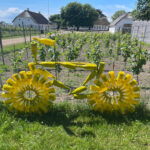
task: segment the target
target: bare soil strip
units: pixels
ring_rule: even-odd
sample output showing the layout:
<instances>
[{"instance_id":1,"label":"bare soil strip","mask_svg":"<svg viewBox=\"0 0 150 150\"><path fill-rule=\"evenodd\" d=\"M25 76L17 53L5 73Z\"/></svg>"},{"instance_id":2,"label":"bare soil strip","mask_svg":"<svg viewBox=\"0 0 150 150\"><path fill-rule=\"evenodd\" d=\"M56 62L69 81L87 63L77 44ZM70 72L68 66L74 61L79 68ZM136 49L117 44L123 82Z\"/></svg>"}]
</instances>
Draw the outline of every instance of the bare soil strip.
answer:
<instances>
[{"instance_id":1,"label":"bare soil strip","mask_svg":"<svg viewBox=\"0 0 150 150\"><path fill-rule=\"evenodd\" d=\"M20 38L6 39L2 40L3 46L7 46L21 43L24 43L25 41L24 37L18 37ZM26 42L29 42L30 40L30 36L27 36L26 38ZM40 35L42 36L32 36L32 38L35 37L40 38L41 37L45 37L45 35Z\"/></svg>"}]
</instances>

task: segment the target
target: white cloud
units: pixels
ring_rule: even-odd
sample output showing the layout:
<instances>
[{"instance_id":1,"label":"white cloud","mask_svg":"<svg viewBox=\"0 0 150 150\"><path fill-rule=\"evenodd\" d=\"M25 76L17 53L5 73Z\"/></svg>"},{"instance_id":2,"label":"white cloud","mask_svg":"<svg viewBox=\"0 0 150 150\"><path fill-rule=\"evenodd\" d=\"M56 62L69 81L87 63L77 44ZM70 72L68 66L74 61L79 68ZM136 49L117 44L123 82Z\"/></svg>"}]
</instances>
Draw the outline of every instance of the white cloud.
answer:
<instances>
[{"instance_id":1,"label":"white cloud","mask_svg":"<svg viewBox=\"0 0 150 150\"><path fill-rule=\"evenodd\" d=\"M44 17L48 19L49 17L49 15L45 13L41 13Z\"/></svg>"},{"instance_id":2,"label":"white cloud","mask_svg":"<svg viewBox=\"0 0 150 150\"><path fill-rule=\"evenodd\" d=\"M128 11L132 11L132 8L130 8L124 5L115 5L115 8L120 9L122 9Z\"/></svg>"},{"instance_id":3,"label":"white cloud","mask_svg":"<svg viewBox=\"0 0 150 150\"><path fill-rule=\"evenodd\" d=\"M111 20L112 13L107 12L103 12L103 15L104 13L107 17L108 21L110 21L111 23L112 19Z\"/></svg>"},{"instance_id":4,"label":"white cloud","mask_svg":"<svg viewBox=\"0 0 150 150\"><path fill-rule=\"evenodd\" d=\"M15 16L22 12L22 10L18 8L9 8L5 10L0 9L0 21L4 21L9 23L13 21L12 20L16 17Z\"/></svg>"}]
</instances>

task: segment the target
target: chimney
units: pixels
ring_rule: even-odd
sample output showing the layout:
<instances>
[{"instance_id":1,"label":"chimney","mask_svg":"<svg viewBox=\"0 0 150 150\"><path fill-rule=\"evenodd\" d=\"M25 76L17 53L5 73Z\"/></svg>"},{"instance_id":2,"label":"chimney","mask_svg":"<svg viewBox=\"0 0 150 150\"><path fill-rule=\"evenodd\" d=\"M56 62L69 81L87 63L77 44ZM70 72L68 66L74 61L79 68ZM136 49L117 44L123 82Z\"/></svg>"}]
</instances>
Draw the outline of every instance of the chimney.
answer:
<instances>
[{"instance_id":1,"label":"chimney","mask_svg":"<svg viewBox=\"0 0 150 150\"><path fill-rule=\"evenodd\" d=\"M39 13L40 15L40 10Z\"/></svg>"},{"instance_id":2,"label":"chimney","mask_svg":"<svg viewBox=\"0 0 150 150\"><path fill-rule=\"evenodd\" d=\"M29 11L29 8L27 8L27 11Z\"/></svg>"}]
</instances>

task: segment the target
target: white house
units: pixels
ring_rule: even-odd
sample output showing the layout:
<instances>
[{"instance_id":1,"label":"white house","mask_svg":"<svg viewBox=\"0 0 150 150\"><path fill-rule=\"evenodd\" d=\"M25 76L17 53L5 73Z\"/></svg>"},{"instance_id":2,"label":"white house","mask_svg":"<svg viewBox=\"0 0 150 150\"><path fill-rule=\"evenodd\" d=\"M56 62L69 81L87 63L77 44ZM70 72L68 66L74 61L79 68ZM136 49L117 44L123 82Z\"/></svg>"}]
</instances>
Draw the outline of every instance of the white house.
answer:
<instances>
[{"instance_id":1,"label":"white house","mask_svg":"<svg viewBox=\"0 0 150 150\"><path fill-rule=\"evenodd\" d=\"M130 13L125 13L127 14L123 14L123 15L119 17L111 23L109 28L109 32L113 33L121 31L125 32L126 31L131 32L132 25L133 21L133 19Z\"/></svg>"},{"instance_id":2,"label":"white house","mask_svg":"<svg viewBox=\"0 0 150 150\"><path fill-rule=\"evenodd\" d=\"M40 12L38 13L33 12L28 9L27 9L17 16L16 16L12 22L15 27L21 26L28 27L32 27L36 29L42 30L46 30L48 28L49 24L49 22Z\"/></svg>"}]
</instances>

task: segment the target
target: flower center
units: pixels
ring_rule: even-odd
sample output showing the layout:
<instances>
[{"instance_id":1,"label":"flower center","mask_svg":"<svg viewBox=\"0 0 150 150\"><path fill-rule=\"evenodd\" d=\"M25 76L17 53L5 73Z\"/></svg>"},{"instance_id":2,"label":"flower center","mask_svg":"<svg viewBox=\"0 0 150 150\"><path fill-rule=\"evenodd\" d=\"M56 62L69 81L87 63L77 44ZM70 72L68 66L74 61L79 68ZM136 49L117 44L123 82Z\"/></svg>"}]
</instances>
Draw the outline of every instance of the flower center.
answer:
<instances>
[{"instance_id":1,"label":"flower center","mask_svg":"<svg viewBox=\"0 0 150 150\"><path fill-rule=\"evenodd\" d=\"M37 94L32 90L28 90L24 92L24 97L28 100L33 100L36 96Z\"/></svg>"}]
</instances>

